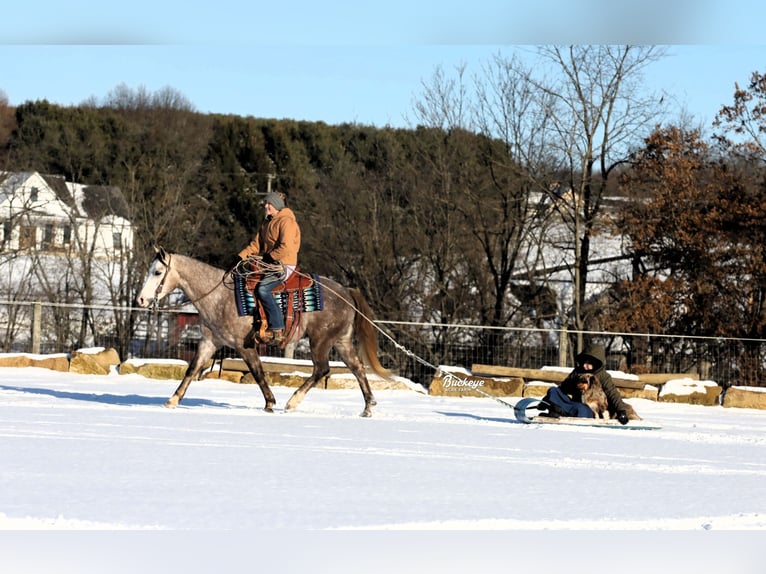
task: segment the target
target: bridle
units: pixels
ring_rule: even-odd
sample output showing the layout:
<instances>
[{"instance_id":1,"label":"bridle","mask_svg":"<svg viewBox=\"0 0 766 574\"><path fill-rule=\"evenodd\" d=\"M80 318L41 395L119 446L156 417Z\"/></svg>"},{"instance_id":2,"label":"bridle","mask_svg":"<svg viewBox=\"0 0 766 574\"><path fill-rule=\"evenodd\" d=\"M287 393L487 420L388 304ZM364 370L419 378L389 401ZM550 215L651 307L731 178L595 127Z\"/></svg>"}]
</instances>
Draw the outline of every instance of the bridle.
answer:
<instances>
[{"instance_id":1,"label":"bridle","mask_svg":"<svg viewBox=\"0 0 766 574\"><path fill-rule=\"evenodd\" d=\"M158 310L160 298L159 296L164 287L170 268L172 257L170 253L166 253L156 259L165 266L165 269L162 277L155 290L153 299L150 306L151 310L155 312ZM211 289L196 299L186 301L182 304L176 305L178 307L182 307L189 304L194 305L198 302L206 297L216 290L219 285L223 283L225 275L224 275L219 282L214 285Z\"/></svg>"},{"instance_id":2,"label":"bridle","mask_svg":"<svg viewBox=\"0 0 766 574\"><path fill-rule=\"evenodd\" d=\"M167 261L162 260L158 256L157 261L165 265L165 269L162 277L155 290L154 295L150 307L152 311L157 312L160 300L159 295L163 288L170 269L171 255L167 253Z\"/></svg>"}]
</instances>

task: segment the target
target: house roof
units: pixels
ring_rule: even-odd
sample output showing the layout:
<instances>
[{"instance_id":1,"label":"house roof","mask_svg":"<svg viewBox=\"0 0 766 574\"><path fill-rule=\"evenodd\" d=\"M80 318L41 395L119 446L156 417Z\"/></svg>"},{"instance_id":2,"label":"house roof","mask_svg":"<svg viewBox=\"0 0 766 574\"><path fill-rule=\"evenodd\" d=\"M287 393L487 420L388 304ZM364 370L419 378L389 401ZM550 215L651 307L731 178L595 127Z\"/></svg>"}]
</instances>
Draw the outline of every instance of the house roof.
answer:
<instances>
[{"instance_id":1,"label":"house roof","mask_svg":"<svg viewBox=\"0 0 766 574\"><path fill-rule=\"evenodd\" d=\"M124 196L118 187L110 186L84 186L81 188L82 198L80 206L91 219L99 219L107 215L115 215L123 218L127 220L130 212L128 204Z\"/></svg>"},{"instance_id":2,"label":"house roof","mask_svg":"<svg viewBox=\"0 0 766 574\"><path fill-rule=\"evenodd\" d=\"M57 198L71 209L77 208L76 207L74 200L67 186L65 178L62 176L39 174L42 178L55 194Z\"/></svg>"},{"instance_id":3,"label":"house roof","mask_svg":"<svg viewBox=\"0 0 766 574\"><path fill-rule=\"evenodd\" d=\"M14 172L0 171L0 201L3 201L12 195L13 195L15 189L22 185L30 176L32 172Z\"/></svg>"},{"instance_id":4,"label":"house roof","mask_svg":"<svg viewBox=\"0 0 766 574\"><path fill-rule=\"evenodd\" d=\"M112 215L128 220L130 212L129 206L120 188L115 186L85 185L67 182L63 176L48 174L38 174L55 195L57 199L73 211L75 215L97 220ZM0 171L0 201L15 193L16 189L37 172L6 172Z\"/></svg>"}]
</instances>

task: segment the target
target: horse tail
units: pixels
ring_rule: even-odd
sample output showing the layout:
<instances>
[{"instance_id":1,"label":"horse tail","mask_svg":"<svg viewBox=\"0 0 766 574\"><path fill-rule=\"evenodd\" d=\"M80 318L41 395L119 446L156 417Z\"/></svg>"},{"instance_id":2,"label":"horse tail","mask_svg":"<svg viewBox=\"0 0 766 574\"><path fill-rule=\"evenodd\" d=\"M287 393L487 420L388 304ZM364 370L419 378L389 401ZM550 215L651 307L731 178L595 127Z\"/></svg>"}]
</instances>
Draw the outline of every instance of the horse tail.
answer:
<instances>
[{"instance_id":1,"label":"horse tail","mask_svg":"<svg viewBox=\"0 0 766 574\"><path fill-rule=\"evenodd\" d=\"M356 332L359 343L359 352L363 363L370 365L375 373L385 378L389 378L392 374L380 364L378 357L378 347L375 329L372 323L372 311L368 304L358 289L352 288L349 290L355 304L356 310L354 322L354 328Z\"/></svg>"}]
</instances>

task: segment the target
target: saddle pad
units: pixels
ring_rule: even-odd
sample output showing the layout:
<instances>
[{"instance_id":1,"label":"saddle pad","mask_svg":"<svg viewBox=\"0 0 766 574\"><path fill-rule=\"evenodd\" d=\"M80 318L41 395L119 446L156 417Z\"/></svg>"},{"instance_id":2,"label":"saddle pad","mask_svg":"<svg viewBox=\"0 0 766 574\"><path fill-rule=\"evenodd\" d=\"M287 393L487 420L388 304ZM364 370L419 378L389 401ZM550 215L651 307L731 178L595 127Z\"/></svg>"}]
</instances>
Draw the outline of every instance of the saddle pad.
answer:
<instances>
[{"instance_id":1,"label":"saddle pad","mask_svg":"<svg viewBox=\"0 0 766 574\"><path fill-rule=\"evenodd\" d=\"M283 314L287 313L288 302L292 299L292 311L297 312L306 312L319 311L323 309L323 289L318 275L312 273L310 284L291 289L289 285L281 284L277 285L272 291L278 304L282 310ZM246 276L233 273L235 299L239 316L252 316L257 307L257 302L255 294L256 283L249 282ZM296 283L301 286L301 281ZM290 297L291 293L295 296Z\"/></svg>"}]
</instances>

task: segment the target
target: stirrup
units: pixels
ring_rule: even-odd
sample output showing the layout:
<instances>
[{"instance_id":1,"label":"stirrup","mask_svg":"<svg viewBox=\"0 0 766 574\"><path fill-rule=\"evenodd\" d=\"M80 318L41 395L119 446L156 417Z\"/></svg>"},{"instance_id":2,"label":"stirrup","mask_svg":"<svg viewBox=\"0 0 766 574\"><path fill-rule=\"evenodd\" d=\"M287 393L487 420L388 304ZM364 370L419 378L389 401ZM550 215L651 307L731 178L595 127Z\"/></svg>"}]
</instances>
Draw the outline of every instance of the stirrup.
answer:
<instances>
[{"instance_id":1,"label":"stirrup","mask_svg":"<svg viewBox=\"0 0 766 574\"><path fill-rule=\"evenodd\" d=\"M263 340L264 343L279 344L284 340L285 336L285 330L283 329L273 330L269 329L264 333Z\"/></svg>"}]
</instances>

